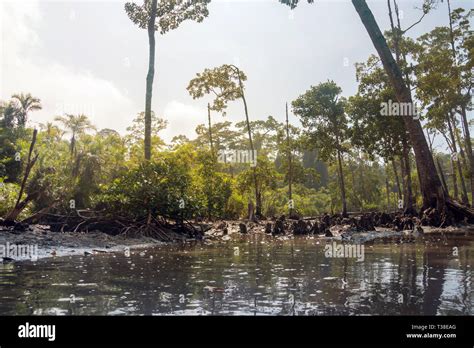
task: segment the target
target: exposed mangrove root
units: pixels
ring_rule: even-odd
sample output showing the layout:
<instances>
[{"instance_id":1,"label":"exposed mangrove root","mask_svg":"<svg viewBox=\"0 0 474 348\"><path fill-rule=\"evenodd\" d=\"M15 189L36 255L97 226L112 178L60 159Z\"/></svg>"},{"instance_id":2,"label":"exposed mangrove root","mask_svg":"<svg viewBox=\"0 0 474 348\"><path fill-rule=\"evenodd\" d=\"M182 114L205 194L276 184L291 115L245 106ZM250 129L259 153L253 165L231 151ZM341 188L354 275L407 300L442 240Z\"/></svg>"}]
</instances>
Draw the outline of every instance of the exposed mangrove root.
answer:
<instances>
[{"instance_id":1,"label":"exposed mangrove root","mask_svg":"<svg viewBox=\"0 0 474 348\"><path fill-rule=\"evenodd\" d=\"M442 228L459 224L474 224L474 208L468 207L458 202L448 199L446 202L447 208L441 212L433 207L423 211L418 215L398 213L372 212L345 217L340 214L324 214L318 217L290 219L283 216L269 220L238 222L236 231L242 234L250 233L256 227L268 234L277 235L292 234L297 235L316 234L331 237L346 232L360 232L375 231L377 226L397 231L408 230L420 230L422 226L440 227ZM190 239L202 239L204 235L212 226L202 222L194 223L181 217L147 215L141 219L133 220L118 216L109 216L102 211L80 210L73 210L68 214L58 214L50 213L50 206L19 222L8 220L0 220L0 225L16 231L26 231L30 223L49 225L52 232L70 232L85 233L95 231L99 231L113 235L123 235L131 238L148 237L167 242ZM224 221L217 224L213 228L221 231L225 236L228 232L229 224Z\"/></svg>"},{"instance_id":2,"label":"exposed mangrove root","mask_svg":"<svg viewBox=\"0 0 474 348\"><path fill-rule=\"evenodd\" d=\"M33 219L27 218L21 222L9 221L0 219L0 225L12 228L17 231L24 231L28 229L29 225L28 221L33 221L38 224L49 225L52 232L80 232L85 233L95 231L99 231L113 235L123 235L129 237L150 237L162 241L168 242L190 238L195 239L201 239L206 228L202 224L197 226L186 220L160 216L155 217L151 215L143 219L137 220L132 220L121 217L109 217L101 212L86 210L75 210L66 215L60 214L55 214L44 211L39 215L35 215Z\"/></svg>"}]
</instances>

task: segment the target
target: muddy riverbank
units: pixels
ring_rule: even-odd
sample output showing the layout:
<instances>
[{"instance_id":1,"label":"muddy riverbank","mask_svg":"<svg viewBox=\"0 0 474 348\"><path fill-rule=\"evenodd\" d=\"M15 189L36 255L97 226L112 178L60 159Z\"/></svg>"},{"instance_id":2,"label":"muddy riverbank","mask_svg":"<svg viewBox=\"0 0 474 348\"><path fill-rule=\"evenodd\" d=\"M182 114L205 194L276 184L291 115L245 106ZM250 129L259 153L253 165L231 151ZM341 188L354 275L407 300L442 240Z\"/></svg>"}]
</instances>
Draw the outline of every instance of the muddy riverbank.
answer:
<instances>
[{"instance_id":1,"label":"muddy riverbank","mask_svg":"<svg viewBox=\"0 0 474 348\"><path fill-rule=\"evenodd\" d=\"M48 226L36 225L31 225L26 231L0 230L0 246L5 247L0 252L0 262L4 262L19 261L49 257L55 257L73 255L89 255L101 253L116 252L122 252L126 250L141 248L147 248L164 243L150 237L132 238L119 235L115 236L110 235L97 231L87 233L69 232L53 232L49 230ZM35 249L33 253L23 252L18 251L22 246L30 246Z\"/></svg>"},{"instance_id":2,"label":"muddy riverbank","mask_svg":"<svg viewBox=\"0 0 474 348\"><path fill-rule=\"evenodd\" d=\"M327 218L294 220L282 218L257 222L239 221L220 221L212 223L196 223L195 227L202 232L199 238L204 244L217 243L223 243L234 240L240 236L247 235L261 234L267 236L269 241L287 240L301 235L322 240L336 240L348 243L362 244L375 240L386 240L393 243L406 242L411 242L417 239L431 239L436 236L457 235L472 236L474 232L474 225L463 225L440 228L416 225L411 229L400 229L395 225L386 224L382 226L375 226L362 216L350 219L335 220L332 225L329 221L326 225ZM48 225L29 225L18 231L14 226L0 228L0 262L10 262L41 258L77 255L88 255L118 252L126 252L132 249L148 249L158 245L169 244L170 242L146 236L129 237L123 234L117 235L112 235L98 231L85 232L63 232L51 231ZM175 243L183 243L195 241L177 233L167 236ZM21 246L34 246L34 255L17 252ZM409 227L413 226L405 223Z\"/></svg>"}]
</instances>

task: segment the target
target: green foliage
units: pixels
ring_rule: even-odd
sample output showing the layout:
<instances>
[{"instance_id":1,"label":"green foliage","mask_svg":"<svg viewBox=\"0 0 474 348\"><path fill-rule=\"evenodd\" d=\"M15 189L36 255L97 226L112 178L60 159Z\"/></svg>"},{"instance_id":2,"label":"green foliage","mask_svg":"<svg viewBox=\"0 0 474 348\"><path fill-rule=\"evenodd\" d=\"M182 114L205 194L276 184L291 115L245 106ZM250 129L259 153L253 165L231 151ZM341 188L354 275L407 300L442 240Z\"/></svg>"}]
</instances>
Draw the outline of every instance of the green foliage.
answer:
<instances>
[{"instance_id":1,"label":"green foliage","mask_svg":"<svg viewBox=\"0 0 474 348\"><path fill-rule=\"evenodd\" d=\"M344 111L345 99L340 97L342 90L332 81L328 81L312 87L302 95L292 102L293 112L299 117L313 148L319 149L321 158L326 161L333 156L336 150L343 151L343 142L348 139L349 135L348 130L348 121Z\"/></svg>"},{"instance_id":2,"label":"green foliage","mask_svg":"<svg viewBox=\"0 0 474 348\"><path fill-rule=\"evenodd\" d=\"M173 152L162 153L160 158L154 162L143 162L134 168L123 173L109 185L105 184L100 187L104 193L98 198L98 208L105 209L108 213L136 219L146 218L149 213L155 215L189 217L199 212L198 196L193 188L191 173L191 164L195 155L186 145Z\"/></svg>"},{"instance_id":3,"label":"green foliage","mask_svg":"<svg viewBox=\"0 0 474 348\"><path fill-rule=\"evenodd\" d=\"M265 192L276 188L278 173L274 168L270 160L263 156L257 156L257 164L255 168L251 167L247 163L247 168L240 173L237 178L237 186L239 190L242 194L248 194L249 199L254 188L254 171L256 175L256 179L258 183L258 188L260 192Z\"/></svg>"},{"instance_id":4,"label":"green foliage","mask_svg":"<svg viewBox=\"0 0 474 348\"><path fill-rule=\"evenodd\" d=\"M12 95L12 101L10 102L13 109L13 113L16 120L16 125L19 127L25 127L28 117L28 113L32 111L41 110L42 108L40 99L33 97L30 93L25 94L21 93Z\"/></svg>"},{"instance_id":5,"label":"green foliage","mask_svg":"<svg viewBox=\"0 0 474 348\"><path fill-rule=\"evenodd\" d=\"M245 216L247 212L247 205L248 201L244 197L244 196L238 193L237 190L233 190L230 196L226 205L224 215L221 217L231 219L237 219Z\"/></svg>"},{"instance_id":6,"label":"green foliage","mask_svg":"<svg viewBox=\"0 0 474 348\"><path fill-rule=\"evenodd\" d=\"M59 116L55 117L55 121L59 122L71 135L70 148L71 155L74 155L76 150L76 145L77 137L82 135L88 130L94 130L95 128L91 123L86 115L82 114L78 115L67 114L63 116Z\"/></svg>"},{"instance_id":7,"label":"green foliage","mask_svg":"<svg viewBox=\"0 0 474 348\"><path fill-rule=\"evenodd\" d=\"M14 206L19 193L20 188L18 184L10 183L6 183L4 178L0 177L0 216L5 216Z\"/></svg>"},{"instance_id":8,"label":"green foliage","mask_svg":"<svg viewBox=\"0 0 474 348\"><path fill-rule=\"evenodd\" d=\"M218 164L214 155L209 152L200 151L198 155L197 160L197 164L195 170L195 184L198 191L202 193L205 203L207 217L211 218L213 216L223 216L225 212L227 202L232 194L231 181L228 176L218 171L219 164Z\"/></svg>"},{"instance_id":9,"label":"green foliage","mask_svg":"<svg viewBox=\"0 0 474 348\"><path fill-rule=\"evenodd\" d=\"M8 127L0 127L0 176L5 177L5 182L18 182L21 170L21 162L17 160L16 154L20 149L16 143L23 137L24 130L20 129L16 129Z\"/></svg>"},{"instance_id":10,"label":"green foliage","mask_svg":"<svg viewBox=\"0 0 474 348\"><path fill-rule=\"evenodd\" d=\"M213 103L211 105L211 110L222 112L227 108L227 103L242 97L242 93L243 87L242 82L247 80L245 73L233 65L225 64L224 65L210 69L206 69L201 73L197 73L195 78L191 80L187 88L188 91L194 100L208 94L212 94L214 97Z\"/></svg>"},{"instance_id":11,"label":"green foliage","mask_svg":"<svg viewBox=\"0 0 474 348\"><path fill-rule=\"evenodd\" d=\"M289 125L290 146L287 141L286 126L278 117L268 116L249 121L244 83L247 79L246 74L234 65L226 64L198 73L188 84L187 89L193 100L210 96L210 110L224 114L229 102L241 99L244 105L245 120L234 124L229 121L197 125L195 137L175 136L169 145L158 134L167 127L167 121L151 114L152 161L143 162L145 113L139 112L124 136L110 128L97 131L87 115L64 115L40 126L35 151L40 154L23 193L35 197L21 217L52 206L55 213L70 213L69 201L74 200L77 209L90 209L135 220L161 216L179 218L247 218L249 203L260 200L263 216L276 216L289 213L289 153L292 165L292 196L295 212L305 216L337 211L341 205L344 189L348 211L395 210L398 201L397 178L391 166L394 162L400 184L404 185L400 163L408 163L412 167L410 174L416 204L420 207L422 200L417 172L402 117L381 116L381 104L396 100L395 93L378 57L370 56L366 61L356 65L357 93L347 99L343 97L341 88L333 81L322 82L311 87L292 102L293 111L303 126ZM434 28L417 39L407 38L402 30L395 28L385 33L388 44L397 59L404 78L414 93L413 98L421 104L423 126L432 134L449 134L449 120L454 131L447 141L458 140L458 149L466 151L458 118L462 108L472 109L471 89L474 43L470 22L473 12L455 8L452 12L453 36L448 26ZM16 201L33 130L26 127L28 119L35 110L41 109L41 100L23 92L0 104L0 215L5 216ZM173 0L158 1L155 15L151 11L152 0L145 0L142 5L130 2L125 5L127 15L138 27L146 29L152 15L156 16L154 30L165 33L176 28L185 20L201 21L208 15L207 0L181 2ZM248 163L220 163L216 151L249 150L249 139L259 155L255 169ZM451 156L437 151L436 156L446 172L451 168ZM423 6L423 13L430 11L433 0L426 0ZM453 193L453 176L447 175L448 190ZM466 158L461 158L463 175L467 178ZM294 8L298 0L280 0ZM212 133L213 153L209 150L209 133ZM340 155L341 166L334 160ZM346 186L339 185L341 176Z\"/></svg>"},{"instance_id":12,"label":"green foliage","mask_svg":"<svg viewBox=\"0 0 474 348\"><path fill-rule=\"evenodd\" d=\"M131 158L136 161L140 161L144 150L145 119L145 112L140 112L132 122L131 126L127 127L127 134L124 140L127 145L129 152ZM158 133L165 129L166 129L168 122L165 120L156 116L153 111L151 114L151 139L153 144L151 149L152 157L156 157L160 150L164 149L165 143L158 134Z\"/></svg>"},{"instance_id":13,"label":"green foliage","mask_svg":"<svg viewBox=\"0 0 474 348\"><path fill-rule=\"evenodd\" d=\"M185 20L193 20L201 23L209 13L207 8L207 4L210 3L210 0L197 0L189 1L167 0L159 0L157 3L156 13L157 21L154 29L162 34L175 29ZM152 0L144 0L142 5L139 5L133 2L127 2L125 5L125 10L128 16L134 24L138 25L141 29L147 29L149 19L152 14Z\"/></svg>"},{"instance_id":14,"label":"green foliage","mask_svg":"<svg viewBox=\"0 0 474 348\"><path fill-rule=\"evenodd\" d=\"M140 112L137 116L132 122L131 126L127 127L128 134L127 139L131 143L138 143L143 141L143 137L145 130L145 112ZM168 124L167 120L160 118L156 117L155 113L153 111L151 114L151 132L152 136L158 136L158 133L166 128ZM163 144L163 142L160 138L160 143Z\"/></svg>"}]
</instances>

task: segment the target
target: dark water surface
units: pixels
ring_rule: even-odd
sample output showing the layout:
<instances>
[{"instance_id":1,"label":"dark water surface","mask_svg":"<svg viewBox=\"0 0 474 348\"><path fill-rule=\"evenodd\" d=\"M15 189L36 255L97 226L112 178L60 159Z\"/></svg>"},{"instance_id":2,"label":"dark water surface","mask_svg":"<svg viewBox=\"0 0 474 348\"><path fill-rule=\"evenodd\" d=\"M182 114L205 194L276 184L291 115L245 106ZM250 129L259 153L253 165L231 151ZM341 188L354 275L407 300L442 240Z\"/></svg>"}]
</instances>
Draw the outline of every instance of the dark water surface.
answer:
<instances>
[{"instance_id":1,"label":"dark water surface","mask_svg":"<svg viewBox=\"0 0 474 348\"><path fill-rule=\"evenodd\" d=\"M201 243L156 247L152 249L132 251L129 257L122 253L54 258L10 264L0 264L0 315L54 314L61 315L172 315L385 315L398 314L451 315L474 314L471 273L474 255L474 237L441 237L431 241L421 240L409 243L379 242L365 245L363 262L350 258L329 258L325 256L324 247L328 241L315 238L298 238L287 240L274 240L267 236L253 235L211 245Z\"/></svg>"}]
</instances>

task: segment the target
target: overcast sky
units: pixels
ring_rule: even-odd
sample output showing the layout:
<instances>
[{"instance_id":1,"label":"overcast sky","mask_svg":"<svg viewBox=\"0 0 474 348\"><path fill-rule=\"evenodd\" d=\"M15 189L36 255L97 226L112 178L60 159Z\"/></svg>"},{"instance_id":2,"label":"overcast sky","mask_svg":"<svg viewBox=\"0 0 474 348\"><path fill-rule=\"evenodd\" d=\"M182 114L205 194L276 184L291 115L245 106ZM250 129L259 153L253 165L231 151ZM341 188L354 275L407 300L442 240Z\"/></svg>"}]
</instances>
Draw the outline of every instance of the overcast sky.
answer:
<instances>
[{"instance_id":1,"label":"overcast sky","mask_svg":"<svg viewBox=\"0 0 474 348\"><path fill-rule=\"evenodd\" d=\"M206 105L209 99L192 100L185 87L198 71L227 63L237 64L248 75L246 90L251 120L262 119L270 115L280 120L284 119L285 101L290 102L312 85L331 79L342 87L344 96L355 94L356 86L354 63L363 61L375 51L358 16L349 0L320 0L311 5L304 2L293 12L276 0L216 0L209 5L209 16L201 23L187 21L177 29L164 35L157 34L157 57L152 109L160 116L168 120L169 126L161 135L167 140L181 133L193 138L195 126L207 120ZM125 1L117 0L98 1L92 0L73 1L43 0L0 0L0 99L7 100L13 93L28 92L41 99L44 109L30 115L32 122L45 122L64 112L87 114L98 128L111 128L123 133L137 113L144 110L145 83L148 61L147 32L134 25L128 18L124 10ZM447 25L447 6L445 2L408 33L414 37L441 25ZM403 27L407 27L419 18L422 0L399 0ZM389 24L385 0L376 0L368 2L382 30L388 29ZM239 121L243 119L243 108L239 100L231 103L225 119ZM452 7L472 8L474 2L467 0L452 0ZM223 116L214 114L214 122L225 120ZM292 123L299 124L298 120L291 115Z\"/></svg>"}]
</instances>

